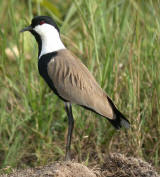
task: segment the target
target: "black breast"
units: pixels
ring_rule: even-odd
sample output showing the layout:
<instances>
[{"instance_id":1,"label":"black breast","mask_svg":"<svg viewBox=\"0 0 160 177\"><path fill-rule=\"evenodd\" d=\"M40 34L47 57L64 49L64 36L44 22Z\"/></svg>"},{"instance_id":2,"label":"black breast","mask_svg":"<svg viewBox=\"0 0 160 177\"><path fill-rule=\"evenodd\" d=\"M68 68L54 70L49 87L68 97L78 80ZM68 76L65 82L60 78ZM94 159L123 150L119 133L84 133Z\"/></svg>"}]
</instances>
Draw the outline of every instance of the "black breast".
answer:
<instances>
[{"instance_id":1,"label":"black breast","mask_svg":"<svg viewBox=\"0 0 160 177\"><path fill-rule=\"evenodd\" d=\"M64 101L68 101L66 100L59 95L54 85L54 84L50 78L48 74L47 68L48 64L52 58L56 56L58 53L59 52L53 52L46 54L41 57L38 62L38 69L40 74L47 83L48 85L58 97Z\"/></svg>"}]
</instances>

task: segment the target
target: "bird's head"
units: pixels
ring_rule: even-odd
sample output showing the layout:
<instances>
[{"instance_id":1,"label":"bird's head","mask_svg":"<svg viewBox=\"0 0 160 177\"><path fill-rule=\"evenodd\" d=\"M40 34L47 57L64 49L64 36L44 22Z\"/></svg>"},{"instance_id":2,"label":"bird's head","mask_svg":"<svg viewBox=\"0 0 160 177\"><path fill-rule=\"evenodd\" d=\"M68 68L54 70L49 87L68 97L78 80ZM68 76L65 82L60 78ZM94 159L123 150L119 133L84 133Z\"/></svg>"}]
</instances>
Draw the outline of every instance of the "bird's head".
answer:
<instances>
[{"instance_id":1,"label":"bird's head","mask_svg":"<svg viewBox=\"0 0 160 177\"><path fill-rule=\"evenodd\" d=\"M32 33L36 32L37 33L41 36L45 35L46 34L50 31L57 33L59 33L59 29L57 25L53 19L51 17L47 16L37 16L33 18L30 25L22 29L20 32L30 31Z\"/></svg>"},{"instance_id":2,"label":"bird's head","mask_svg":"<svg viewBox=\"0 0 160 177\"><path fill-rule=\"evenodd\" d=\"M43 55L47 53L60 50L65 48L62 42L61 41L60 36L60 32L58 27L54 20L51 17L47 16L37 16L33 18L30 25L22 29L20 32L24 32L27 31L31 32L34 36L37 42L38 42L39 50L39 58Z\"/></svg>"}]
</instances>

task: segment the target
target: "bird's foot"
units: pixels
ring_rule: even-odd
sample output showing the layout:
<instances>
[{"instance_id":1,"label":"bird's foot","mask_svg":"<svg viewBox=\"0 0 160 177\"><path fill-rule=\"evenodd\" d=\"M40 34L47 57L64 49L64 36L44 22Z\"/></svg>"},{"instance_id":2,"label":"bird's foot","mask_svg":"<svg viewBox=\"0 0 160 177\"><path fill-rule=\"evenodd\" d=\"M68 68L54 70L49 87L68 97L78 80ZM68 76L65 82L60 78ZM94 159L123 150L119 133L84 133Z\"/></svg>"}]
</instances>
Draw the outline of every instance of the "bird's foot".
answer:
<instances>
[{"instance_id":1,"label":"bird's foot","mask_svg":"<svg viewBox=\"0 0 160 177\"><path fill-rule=\"evenodd\" d=\"M66 152L65 159L65 161L71 161L71 157L70 152Z\"/></svg>"}]
</instances>

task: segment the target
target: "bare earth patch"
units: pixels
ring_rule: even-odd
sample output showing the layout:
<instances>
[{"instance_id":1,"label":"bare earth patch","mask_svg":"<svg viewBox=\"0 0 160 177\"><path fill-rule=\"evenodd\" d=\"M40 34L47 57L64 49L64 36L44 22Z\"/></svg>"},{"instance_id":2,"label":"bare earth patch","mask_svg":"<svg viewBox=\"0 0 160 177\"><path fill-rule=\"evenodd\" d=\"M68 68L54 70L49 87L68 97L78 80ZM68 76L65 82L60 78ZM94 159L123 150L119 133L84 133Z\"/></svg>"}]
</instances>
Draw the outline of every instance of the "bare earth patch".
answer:
<instances>
[{"instance_id":1,"label":"bare earth patch","mask_svg":"<svg viewBox=\"0 0 160 177\"><path fill-rule=\"evenodd\" d=\"M82 164L74 162L58 162L43 167L31 168L23 170L13 170L13 172L9 174L6 174L0 175L2 177L160 177L153 167L149 164L146 162L142 161L142 160L131 157L128 158L121 154L117 153L112 153L114 154L110 154L108 157L107 156L102 166L97 167L89 168Z\"/></svg>"}]
</instances>

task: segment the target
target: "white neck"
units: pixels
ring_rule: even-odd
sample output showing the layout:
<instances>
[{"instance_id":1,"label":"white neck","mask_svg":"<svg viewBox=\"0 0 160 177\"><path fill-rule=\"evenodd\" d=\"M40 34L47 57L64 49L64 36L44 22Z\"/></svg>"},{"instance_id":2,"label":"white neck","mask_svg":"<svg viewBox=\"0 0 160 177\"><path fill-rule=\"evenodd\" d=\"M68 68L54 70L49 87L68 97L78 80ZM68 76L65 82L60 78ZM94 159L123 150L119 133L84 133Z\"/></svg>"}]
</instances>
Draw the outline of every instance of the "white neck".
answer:
<instances>
[{"instance_id":1,"label":"white neck","mask_svg":"<svg viewBox=\"0 0 160 177\"><path fill-rule=\"evenodd\" d=\"M54 52L62 49L65 49L65 47L60 38L59 32L57 30L54 26L47 24L42 24L44 25L39 25L34 28L35 31L40 35L42 42L42 46L39 57L40 60L40 57L48 53Z\"/></svg>"}]
</instances>

